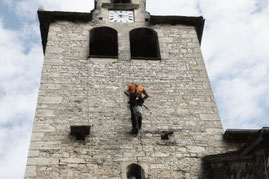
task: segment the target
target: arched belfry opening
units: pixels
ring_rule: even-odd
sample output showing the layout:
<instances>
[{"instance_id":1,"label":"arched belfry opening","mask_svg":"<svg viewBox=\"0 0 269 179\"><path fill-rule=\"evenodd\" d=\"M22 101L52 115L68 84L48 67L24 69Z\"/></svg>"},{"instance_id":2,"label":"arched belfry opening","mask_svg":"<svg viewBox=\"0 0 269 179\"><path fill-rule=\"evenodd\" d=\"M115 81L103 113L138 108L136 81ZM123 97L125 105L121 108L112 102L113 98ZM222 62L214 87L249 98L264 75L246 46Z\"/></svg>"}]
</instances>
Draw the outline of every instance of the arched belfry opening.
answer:
<instances>
[{"instance_id":1,"label":"arched belfry opening","mask_svg":"<svg viewBox=\"0 0 269 179\"><path fill-rule=\"evenodd\" d=\"M145 173L144 169L140 166L136 164L132 164L128 166L127 169L127 179L145 179Z\"/></svg>"},{"instance_id":2,"label":"arched belfry opening","mask_svg":"<svg viewBox=\"0 0 269 179\"><path fill-rule=\"evenodd\" d=\"M130 32L130 38L131 54L131 58L138 59L160 59L160 54L158 38L157 32L154 31L154 30L147 28L138 28L131 31Z\"/></svg>"},{"instance_id":3,"label":"arched belfry opening","mask_svg":"<svg viewBox=\"0 0 269 179\"><path fill-rule=\"evenodd\" d=\"M112 3L131 3L131 0L112 0Z\"/></svg>"},{"instance_id":4,"label":"arched belfry opening","mask_svg":"<svg viewBox=\"0 0 269 179\"><path fill-rule=\"evenodd\" d=\"M90 57L117 57L118 55L118 35L116 30L112 28L108 27L96 27L98 28L93 28L90 32Z\"/></svg>"}]
</instances>

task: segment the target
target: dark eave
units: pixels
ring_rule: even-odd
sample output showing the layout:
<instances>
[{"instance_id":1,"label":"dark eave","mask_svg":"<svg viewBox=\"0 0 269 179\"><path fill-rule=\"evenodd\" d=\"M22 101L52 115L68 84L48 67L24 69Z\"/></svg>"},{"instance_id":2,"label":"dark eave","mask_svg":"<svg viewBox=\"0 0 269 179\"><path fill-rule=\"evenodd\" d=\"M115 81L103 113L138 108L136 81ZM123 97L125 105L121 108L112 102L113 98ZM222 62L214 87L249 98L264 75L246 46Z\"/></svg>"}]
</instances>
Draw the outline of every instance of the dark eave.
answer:
<instances>
[{"instance_id":1,"label":"dark eave","mask_svg":"<svg viewBox=\"0 0 269 179\"><path fill-rule=\"evenodd\" d=\"M224 134L224 139L229 142L244 143L255 138L259 135L261 130L249 129L227 129Z\"/></svg>"},{"instance_id":2,"label":"dark eave","mask_svg":"<svg viewBox=\"0 0 269 179\"><path fill-rule=\"evenodd\" d=\"M260 130L236 129L227 129L224 135L224 138L229 141L241 143L245 143L245 145L235 152L230 152L222 154L212 155L207 156L203 157L203 161L206 163L211 162L220 162L234 160L248 160L252 159L251 154L256 150L259 148L269 148L269 128L265 127Z\"/></svg>"},{"instance_id":3,"label":"dark eave","mask_svg":"<svg viewBox=\"0 0 269 179\"><path fill-rule=\"evenodd\" d=\"M153 25L161 24L178 25L194 26L195 27L199 42L201 45L203 31L204 27L205 20L202 16L198 17L177 16L176 16L150 16L150 23Z\"/></svg>"},{"instance_id":4,"label":"dark eave","mask_svg":"<svg viewBox=\"0 0 269 179\"><path fill-rule=\"evenodd\" d=\"M238 152L230 152L222 154L212 155L206 156L202 158L202 160L204 163L221 162L227 161L242 160L251 160L252 158L252 157L248 155L246 156L242 156L241 157L240 152L236 151Z\"/></svg>"},{"instance_id":5,"label":"dark eave","mask_svg":"<svg viewBox=\"0 0 269 179\"><path fill-rule=\"evenodd\" d=\"M47 42L47 38L50 24L51 23L55 21L62 21L81 22L88 22L92 20L92 14L90 13L71 12L50 11L47 11L39 10L37 11L40 24L40 29L42 41L43 51L44 55L45 53L46 46Z\"/></svg>"}]
</instances>

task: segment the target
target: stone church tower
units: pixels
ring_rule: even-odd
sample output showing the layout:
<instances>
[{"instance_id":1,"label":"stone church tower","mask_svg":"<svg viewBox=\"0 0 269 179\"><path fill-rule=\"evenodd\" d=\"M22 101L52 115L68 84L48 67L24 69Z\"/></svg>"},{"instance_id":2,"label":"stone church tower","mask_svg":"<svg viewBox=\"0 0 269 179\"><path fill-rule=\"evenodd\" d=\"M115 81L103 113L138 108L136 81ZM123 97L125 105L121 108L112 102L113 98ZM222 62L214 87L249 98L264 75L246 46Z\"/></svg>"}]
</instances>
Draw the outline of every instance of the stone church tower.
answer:
<instances>
[{"instance_id":1,"label":"stone church tower","mask_svg":"<svg viewBox=\"0 0 269 179\"><path fill-rule=\"evenodd\" d=\"M43 68L37 106L25 176L26 179L47 178L115 179L140 178L144 179L199 178L203 177L202 158L207 155L223 153L229 150L222 138L223 131L204 63L200 48L204 23L203 17L168 16L153 16L145 11L146 0L95 0L95 9L90 13L38 11L43 46L45 58ZM144 109L141 133L136 136L131 134L131 123L127 97L123 93L128 84L133 82L142 84L150 96L145 103L150 111Z\"/></svg>"}]
</instances>

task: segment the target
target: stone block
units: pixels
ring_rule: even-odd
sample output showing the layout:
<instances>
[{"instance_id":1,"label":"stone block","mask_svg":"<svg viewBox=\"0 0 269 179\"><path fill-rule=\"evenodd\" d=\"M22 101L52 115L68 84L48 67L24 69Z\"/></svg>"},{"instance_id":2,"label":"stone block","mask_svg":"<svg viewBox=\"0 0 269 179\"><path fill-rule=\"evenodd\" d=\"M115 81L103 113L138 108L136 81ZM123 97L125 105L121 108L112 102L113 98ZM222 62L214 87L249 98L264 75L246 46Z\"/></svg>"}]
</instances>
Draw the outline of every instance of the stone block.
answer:
<instances>
[{"instance_id":1,"label":"stone block","mask_svg":"<svg viewBox=\"0 0 269 179\"><path fill-rule=\"evenodd\" d=\"M186 146L187 150L187 152L196 153L200 154L205 152L205 147L195 146Z\"/></svg>"},{"instance_id":2,"label":"stone block","mask_svg":"<svg viewBox=\"0 0 269 179\"><path fill-rule=\"evenodd\" d=\"M52 46L47 46L46 51L46 53L53 54L60 54L65 50L63 48Z\"/></svg>"},{"instance_id":3,"label":"stone block","mask_svg":"<svg viewBox=\"0 0 269 179\"><path fill-rule=\"evenodd\" d=\"M38 102L39 103L55 104L61 103L63 99L63 97L56 97L58 96L53 97L49 97L45 96L47 97L39 97Z\"/></svg>"},{"instance_id":4,"label":"stone block","mask_svg":"<svg viewBox=\"0 0 269 179\"><path fill-rule=\"evenodd\" d=\"M25 175L23 176L28 177L36 177L37 176L36 167L37 166L26 166L26 168Z\"/></svg>"},{"instance_id":5,"label":"stone block","mask_svg":"<svg viewBox=\"0 0 269 179\"><path fill-rule=\"evenodd\" d=\"M164 158L162 157L166 158L164 157L169 157L169 153L155 152L150 155L153 157L159 157Z\"/></svg>"},{"instance_id":6,"label":"stone block","mask_svg":"<svg viewBox=\"0 0 269 179\"><path fill-rule=\"evenodd\" d=\"M217 128L209 128L205 130L207 131L206 132L211 135L215 135L219 134L219 136L222 136L223 132L223 129Z\"/></svg>"},{"instance_id":7,"label":"stone block","mask_svg":"<svg viewBox=\"0 0 269 179\"><path fill-rule=\"evenodd\" d=\"M27 165L30 166L37 166L52 165L57 165L59 163L59 159L53 158L28 158Z\"/></svg>"},{"instance_id":8,"label":"stone block","mask_svg":"<svg viewBox=\"0 0 269 179\"><path fill-rule=\"evenodd\" d=\"M217 114L199 114L200 119L206 121L220 121L219 115Z\"/></svg>"},{"instance_id":9,"label":"stone block","mask_svg":"<svg viewBox=\"0 0 269 179\"><path fill-rule=\"evenodd\" d=\"M36 142L32 141L30 145L30 150L51 150L60 149L61 147L60 143L58 142Z\"/></svg>"},{"instance_id":10,"label":"stone block","mask_svg":"<svg viewBox=\"0 0 269 179\"><path fill-rule=\"evenodd\" d=\"M39 151L37 150L29 150L28 157L38 157L39 155Z\"/></svg>"},{"instance_id":11,"label":"stone block","mask_svg":"<svg viewBox=\"0 0 269 179\"><path fill-rule=\"evenodd\" d=\"M86 163L85 160L86 159L80 158L63 158L65 159L60 159L60 163L71 163L78 164L82 164Z\"/></svg>"},{"instance_id":12,"label":"stone block","mask_svg":"<svg viewBox=\"0 0 269 179\"><path fill-rule=\"evenodd\" d=\"M53 127L49 124L40 124L36 123L33 128L33 133L36 132L36 133L47 132L54 132L55 131L55 127Z\"/></svg>"},{"instance_id":13,"label":"stone block","mask_svg":"<svg viewBox=\"0 0 269 179\"><path fill-rule=\"evenodd\" d=\"M39 133L33 132L31 137L31 141L41 141L43 139L44 135L44 133Z\"/></svg>"}]
</instances>

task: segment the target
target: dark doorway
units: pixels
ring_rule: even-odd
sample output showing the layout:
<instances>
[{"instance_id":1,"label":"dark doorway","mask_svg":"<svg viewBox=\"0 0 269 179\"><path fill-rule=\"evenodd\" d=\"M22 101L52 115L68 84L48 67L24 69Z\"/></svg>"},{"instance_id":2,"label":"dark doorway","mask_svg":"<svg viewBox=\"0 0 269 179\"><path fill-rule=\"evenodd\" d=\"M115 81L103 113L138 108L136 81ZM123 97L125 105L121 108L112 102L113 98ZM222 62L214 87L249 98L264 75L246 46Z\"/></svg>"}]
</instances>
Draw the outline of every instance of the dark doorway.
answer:
<instances>
[{"instance_id":1,"label":"dark doorway","mask_svg":"<svg viewBox=\"0 0 269 179\"><path fill-rule=\"evenodd\" d=\"M140 166L136 164L132 164L128 166L127 169L127 179L145 179L145 174L144 169Z\"/></svg>"}]
</instances>

